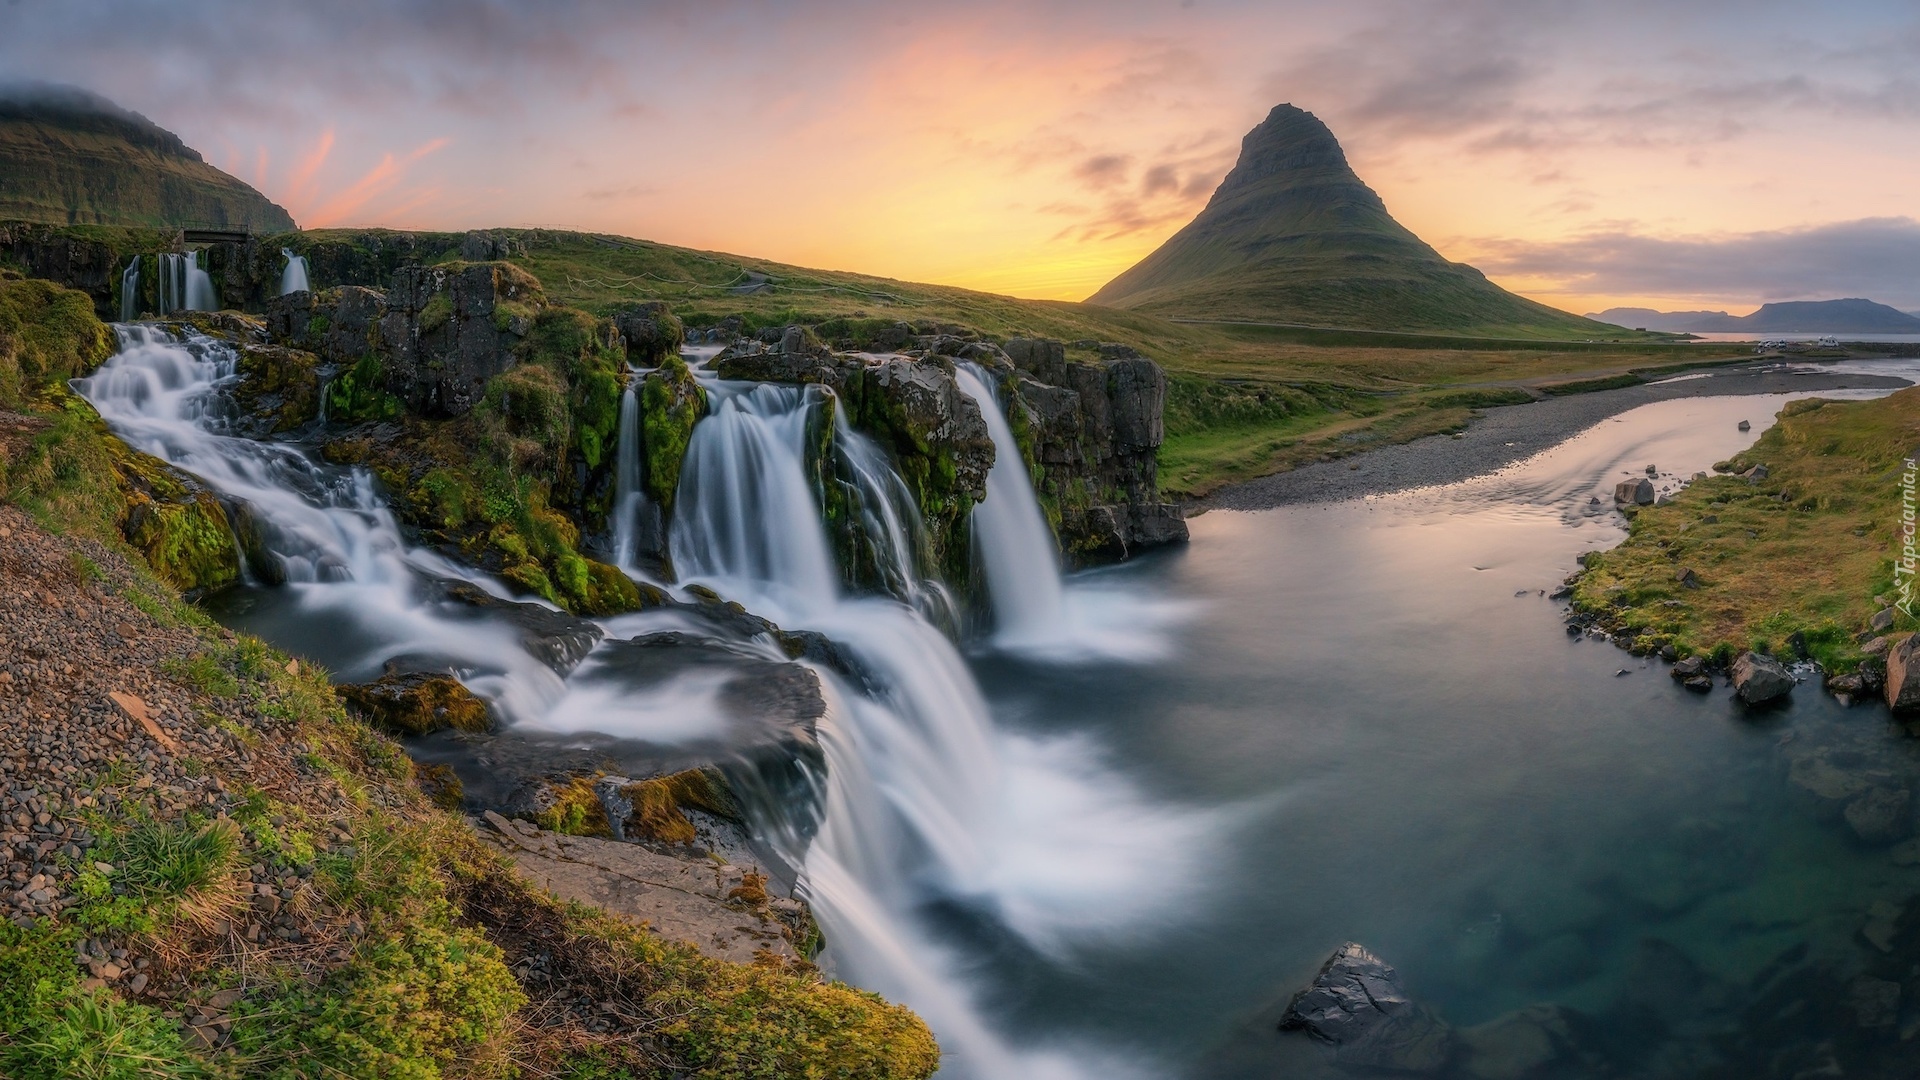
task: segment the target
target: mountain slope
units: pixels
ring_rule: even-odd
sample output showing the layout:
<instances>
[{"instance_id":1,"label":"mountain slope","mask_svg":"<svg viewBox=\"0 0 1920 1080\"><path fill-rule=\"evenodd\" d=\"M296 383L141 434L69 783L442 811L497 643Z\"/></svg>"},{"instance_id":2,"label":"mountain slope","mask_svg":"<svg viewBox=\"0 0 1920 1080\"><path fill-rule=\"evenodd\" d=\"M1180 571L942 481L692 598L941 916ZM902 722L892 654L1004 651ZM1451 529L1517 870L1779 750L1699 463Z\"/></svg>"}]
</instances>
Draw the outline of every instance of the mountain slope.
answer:
<instances>
[{"instance_id":1,"label":"mountain slope","mask_svg":"<svg viewBox=\"0 0 1920 1080\"><path fill-rule=\"evenodd\" d=\"M1359 329L1500 332L1528 336L1618 336L1619 330L1508 293L1468 265L1450 262L1391 217L1380 198L1353 173L1337 140L1318 117L1283 103L1245 137L1240 158L1199 215L1154 252L1088 298L1092 303L1178 317L1284 322Z\"/></svg>"},{"instance_id":2,"label":"mountain slope","mask_svg":"<svg viewBox=\"0 0 1920 1080\"><path fill-rule=\"evenodd\" d=\"M1770 302L1747 316L1736 316L1714 311L1664 312L1640 308L1615 308L1589 317L1606 322L1671 332L1768 333L1920 333L1920 318L1862 297L1820 301Z\"/></svg>"},{"instance_id":3,"label":"mountain slope","mask_svg":"<svg viewBox=\"0 0 1920 1080\"><path fill-rule=\"evenodd\" d=\"M209 164L171 132L96 95L78 89L40 84L0 85L0 218L59 224L110 224L166 227L194 223L250 226L255 232L284 232L295 228L292 216L248 185Z\"/></svg>"}]
</instances>

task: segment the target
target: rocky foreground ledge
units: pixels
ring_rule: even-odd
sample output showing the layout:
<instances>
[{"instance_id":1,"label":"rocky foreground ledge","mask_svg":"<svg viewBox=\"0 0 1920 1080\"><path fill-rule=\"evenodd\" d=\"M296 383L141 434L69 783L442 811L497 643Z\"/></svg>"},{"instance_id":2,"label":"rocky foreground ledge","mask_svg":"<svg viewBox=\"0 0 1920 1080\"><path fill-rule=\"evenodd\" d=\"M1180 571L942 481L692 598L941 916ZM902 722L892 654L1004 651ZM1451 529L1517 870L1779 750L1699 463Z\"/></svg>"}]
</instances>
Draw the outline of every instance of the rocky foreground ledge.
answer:
<instances>
[{"instance_id":1,"label":"rocky foreground ledge","mask_svg":"<svg viewBox=\"0 0 1920 1080\"><path fill-rule=\"evenodd\" d=\"M16 507L0 506L0 954L0 1076L64 1077L81 1064L118 1076L137 1066L169 1075L368 1076L653 1075L927 1077L939 1058L928 1030L907 1010L818 977L807 961L804 910L770 895L759 872L637 845L559 836L493 815L479 827L433 806L419 788L425 776L391 741L345 715L320 671L214 626L145 569L102 542L53 535ZM34 449L0 439L1 460L18 474L34 465Z\"/></svg>"}]
</instances>

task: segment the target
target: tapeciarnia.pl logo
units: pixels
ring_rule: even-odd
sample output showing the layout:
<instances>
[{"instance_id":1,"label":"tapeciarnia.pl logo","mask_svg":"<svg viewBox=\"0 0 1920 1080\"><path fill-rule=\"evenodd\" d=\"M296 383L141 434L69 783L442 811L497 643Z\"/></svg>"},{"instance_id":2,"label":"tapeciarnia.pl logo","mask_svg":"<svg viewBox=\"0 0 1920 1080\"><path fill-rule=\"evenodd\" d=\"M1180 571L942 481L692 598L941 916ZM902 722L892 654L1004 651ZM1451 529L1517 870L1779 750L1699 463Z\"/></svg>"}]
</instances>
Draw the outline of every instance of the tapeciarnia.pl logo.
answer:
<instances>
[{"instance_id":1,"label":"tapeciarnia.pl logo","mask_svg":"<svg viewBox=\"0 0 1920 1080\"><path fill-rule=\"evenodd\" d=\"M1914 587L1916 564L1920 559L1916 552L1916 503L1915 492L1917 471L1915 458L1910 457L1903 460L1901 478L1901 518L1898 532L1900 551L1895 561L1894 574L1898 597L1895 606L1909 617L1913 617Z\"/></svg>"}]
</instances>

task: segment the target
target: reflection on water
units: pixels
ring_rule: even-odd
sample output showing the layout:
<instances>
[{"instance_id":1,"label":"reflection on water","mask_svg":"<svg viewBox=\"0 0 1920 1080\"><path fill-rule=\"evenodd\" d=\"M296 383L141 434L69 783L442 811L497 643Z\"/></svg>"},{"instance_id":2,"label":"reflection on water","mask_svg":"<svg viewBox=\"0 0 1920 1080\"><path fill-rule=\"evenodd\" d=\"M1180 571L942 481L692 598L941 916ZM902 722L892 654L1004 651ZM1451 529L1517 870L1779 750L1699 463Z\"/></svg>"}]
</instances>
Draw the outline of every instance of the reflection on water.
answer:
<instances>
[{"instance_id":1,"label":"reflection on water","mask_svg":"<svg viewBox=\"0 0 1920 1080\"><path fill-rule=\"evenodd\" d=\"M1271 1030L1287 998L1343 940L1359 940L1398 967L1415 995L1458 1025L1476 1025L1540 1001L1573 1008L1590 1023L1586 1047L1624 1075L1693 1076L1717 1061L1740 1077L1753 1064L1850 1053L1855 1075L1887 1075L1915 1015L1911 1003L1863 1028L1849 996L1902 962L1859 937L1872 905L1920 894L1920 870L1859 839L1819 781L1907 788L1920 778L1920 759L1874 707L1845 711L1808 684L1782 712L1748 717L1723 690L1701 698L1678 691L1659 663L1565 634L1551 592L1585 551L1620 540L1612 483L1656 465L1666 487L1743 448L1769 423L1782 398L1688 399L1640 408L1507 471L1463 484L1360 501L1198 517L1189 550L1131 565L1108 579L1205 605L1164 662L1066 670L988 658L981 675L998 716L1030 733L1100 730L1119 765L1168 802L1219 806L1227 850L1198 869L1203 902L1162 911L1169 933L1154 941L1086 943L1062 957L1009 948L989 953L1005 1022L1032 1034L1138 1046L1174 1072L1206 1077L1303 1075L1324 1065L1316 1051ZM1535 1075L1604 1075L1563 1062Z\"/></svg>"}]
</instances>

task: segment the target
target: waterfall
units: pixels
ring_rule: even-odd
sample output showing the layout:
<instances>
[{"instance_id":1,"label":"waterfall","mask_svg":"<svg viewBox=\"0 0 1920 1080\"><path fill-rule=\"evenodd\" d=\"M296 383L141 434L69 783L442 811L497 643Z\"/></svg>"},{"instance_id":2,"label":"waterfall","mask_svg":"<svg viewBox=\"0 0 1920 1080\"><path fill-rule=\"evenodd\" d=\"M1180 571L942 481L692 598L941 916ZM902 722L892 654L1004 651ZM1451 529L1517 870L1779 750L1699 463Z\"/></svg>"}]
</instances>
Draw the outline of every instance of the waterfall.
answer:
<instances>
[{"instance_id":1,"label":"waterfall","mask_svg":"<svg viewBox=\"0 0 1920 1080\"><path fill-rule=\"evenodd\" d=\"M309 290L307 263L306 257L294 253L290 248L283 248L281 253L287 261L281 278L280 294L285 295L296 292Z\"/></svg>"},{"instance_id":2,"label":"waterfall","mask_svg":"<svg viewBox=\"0 0 1920 1080\"><path fill-rule=\"evenodd\" d=\"M187 253L163 253L158 256L160 267L160 314L165 315L179 310L208 311L215 310L217 303L210 276L201 266L202 251Z\"/></svg>"},{"instance_id":3,"label":"waterfall","mask_svg":"<svg viewBox=\"0 0 1920 1080\"><path fill-rule=\"evenodd\" d=\"M941 582L920 572L925 544L923 521L911 492L882 449L873 439L852 429L843 407L834 409L834 468L831 482L841 485L858 527L852 531L859 549L854 556L871 564L883 589L943 626L954 626L957 616L951 596Z\"/></svg>"},{"instance_id":4,"label":"waterfall","mask_svg":"<svg viewBox=\"0 0 1920 1080\"><path fill-rule=\"evenodd\" d=\"M259 528L264 556L313 620L351 623L370 635L381 656L412 654L447 657L474 673L467 683L509 717L542 715L563 692L558 677L527 653L510 627L444 618L414 596L422 576L478 578L432 553L409 548L366 469L340 469L314 460L300 447L241 438L228 433L233 410L221 390L234 378L238 358L230 344L199 337L180 340L150 326L119 327L120 350L93 374L73 384L124 442L199 477Z\"/></svg>"},{"instance_id":5,"label":"waterfall","mask_svg":"<svg viewBox=\"0 0 1920 1080\"><path fill-rule=\"evenodd\" d=\"M646 495L642 474L642 443L637 378L630 378L621 398L618 421L613 528L616 566L630 573L634 571L642 526L658 527L655 509Z\"/></svg>"},{"instance_id":6,"label":"waterfall","mask_svg":"<svg viewBox=\"0 0 1920 1080\"><path fill-rule=\"evenodd\" d=\"M997 643L1009 647L1041 645L1057 640L1066 628L1066 607L1055 540L1040 510L1023 457L990 384L991 376L974 364L961 365L956 375L960 388L980 406L995 449L995 463L987 478L987 497L972 513L974 546L984 569L995 620Z\"/></svg>"},{"instance_id":7,"label":"waterfall","mask_svg":"<svg viewBox=\"0 0 1920 1080\"><path fill-rule=\"evenodd\" d=\"M671 555L680 579L709 583L779 622L831 610L838 598L838 575L829 554L826 533L804 465L806 436L820 392L816 388L759 384L745 390L718 382L708 386L714 412L696 426L682 466L671 530Z\"/></svg>"},{"instance_id":8,"label":"waterfall","mask_svg":"<svg viewBox=\"0 0 1920 1080\"><path fill-rule=\"evenodd\" d=\"M139 271L140 257L135 255L121 277L121 322L132 322L137 318L140 310L138 293L140 276Z\"/></svg>"}]
</instances>

